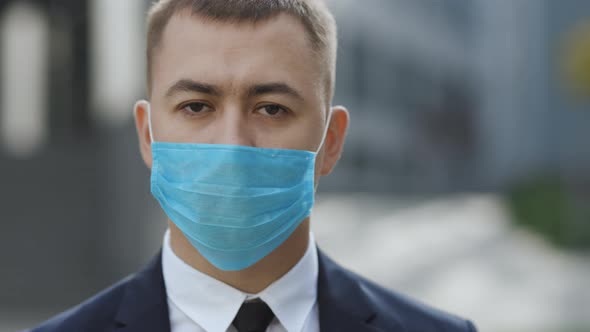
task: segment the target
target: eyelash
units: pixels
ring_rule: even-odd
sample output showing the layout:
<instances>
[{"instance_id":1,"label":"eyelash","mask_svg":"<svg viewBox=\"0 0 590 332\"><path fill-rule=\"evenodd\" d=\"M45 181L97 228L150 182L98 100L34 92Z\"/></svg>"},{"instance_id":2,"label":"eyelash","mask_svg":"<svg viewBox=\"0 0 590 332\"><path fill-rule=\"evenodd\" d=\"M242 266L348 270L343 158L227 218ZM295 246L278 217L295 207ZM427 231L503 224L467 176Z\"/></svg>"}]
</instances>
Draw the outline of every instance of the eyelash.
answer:
<instances>
[{"instance_id":1,"label":"eyelash","mask_svg":"<svg viewBox=\"0 0 590 332\"><path fill-rule=\"evenodd\" d=\"M205 103L201 102L195 102L190 102L183 104L179 105L179 110L183 112L185 115L193 117L194 116L199 116L203 114L203 113L207 113L209 112L202 111L196 112L188 110L189 106L194 105L198 105L202 108L201 109L205 108L209 108L211 109L213 108L209 105Z\"/></svg>"},{"instance_id":2,"label":"eyelash","mask_svg":"<svg viewBox=\"0 0 590 332\"><path fill-rule=\"evenodd\" d=\"M291 111L285 107L282 106L277 104L268 104L259 106L255 109L256 111L270 107L274 107L279 109L280 111L275 115L268 115L257 113L260 115L269 118L278 118L286 116L292 113L291 112Z\"/></svg>"}]
</instances>

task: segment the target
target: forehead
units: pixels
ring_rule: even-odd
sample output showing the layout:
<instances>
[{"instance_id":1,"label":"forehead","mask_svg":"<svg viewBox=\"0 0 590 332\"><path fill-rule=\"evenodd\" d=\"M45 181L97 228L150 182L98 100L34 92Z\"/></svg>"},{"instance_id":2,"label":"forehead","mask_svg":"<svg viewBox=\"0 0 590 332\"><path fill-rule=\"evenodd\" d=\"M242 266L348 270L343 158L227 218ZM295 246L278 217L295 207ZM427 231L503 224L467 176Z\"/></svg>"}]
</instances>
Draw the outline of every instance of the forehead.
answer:
<instances>
[{"instance_id":1,"label":"forehead","mask_svg":"<svg viewBox=\"0 0 590 332\"><path fill-rule=\"evenodd\" d=\"M155 95L164 93L166 89L180 79L193 79L223 86L236 88L243 84L259 83L267 81L281 81L298 86L301 90L312 89L316 92L321 89L320 61L312 49L303 24L296 18L286 14L280 14L267 20L255 23L249 22L219 22L182 12L173 16L165 28L161 42L154 54L153 71L153 91Z\"/></svg>"}]
</instances>

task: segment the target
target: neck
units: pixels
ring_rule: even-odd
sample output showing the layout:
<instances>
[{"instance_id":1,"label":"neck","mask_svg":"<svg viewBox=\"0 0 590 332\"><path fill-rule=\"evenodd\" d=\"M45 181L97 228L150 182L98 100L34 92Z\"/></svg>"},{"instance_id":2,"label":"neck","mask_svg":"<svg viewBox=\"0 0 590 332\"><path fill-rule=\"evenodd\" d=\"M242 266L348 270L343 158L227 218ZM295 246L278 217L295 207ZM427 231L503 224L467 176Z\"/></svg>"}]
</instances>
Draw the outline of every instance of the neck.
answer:
<instances>
[{"instance_id":1,"label":"neck","mask_svg":"<svg viewBox=\"0 0 590 332\"><path fill-rule=\"evenodd\" d=\"M309 218L306 218L299 226L288 239L270 254L255 264L243 270L237 271L224 271L217 268L207 261L189 242L175 224L169 221L170 237L170 245L175 254L187 264L199 271L246 293L252 294L256 294L262 291L289 271L303 256L307 250L309 238Z\"/></svg>"}]
</instances>

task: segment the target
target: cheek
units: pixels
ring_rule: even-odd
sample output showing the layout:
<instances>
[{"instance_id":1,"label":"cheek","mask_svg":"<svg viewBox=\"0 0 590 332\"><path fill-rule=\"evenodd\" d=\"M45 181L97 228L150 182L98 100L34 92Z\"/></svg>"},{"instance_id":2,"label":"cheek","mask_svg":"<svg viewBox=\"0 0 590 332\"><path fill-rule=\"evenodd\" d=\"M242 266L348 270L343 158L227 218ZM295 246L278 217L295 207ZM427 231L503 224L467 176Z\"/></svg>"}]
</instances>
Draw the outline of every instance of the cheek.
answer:
<instances>
[{"instance_id":1,"label":"cheek","mask_svg":"<svg viewBox=\"0 0 590 332\"><path fill-rule=\"evenodd\" d=\"M319 180L321 176L324 159L324 149L322 148L316 157L315 166L314 179L314 183L316 187L318 186Z\"/></svg>"},{"instance_id":2,"label":"cheek","mask_svg":"<svg viewBox=\"0 0 590 332\"><path fill-rule=\"evenodd\" d=\"M298 138L299 142L304 142L305 146L304 145L305 150L309 151L318 152L316 164L323 159L324 151L323 147L319 152L320 145L323 135L325 127L324 123L324 119L320 116L315 116L310 118L301 129L297 131L299 136Z\"/></svg>"},{"instance_id":3,"label":"cheek","mask_svg":"<svg viewBox=\"0 0 590 332\"><path fill-rule=\"evenodd\" d=\"M179 111L167 111L160 107L160 111L156 112L152 115L152 122L154 138L155 141L166 142L189 143L206 143L208 135L210 130L202 125L200 127L196 126L201 122L192 121L186 117Z\"/></svg>"},{"instance_id":4,"label":"cheek","mask_svg":"<svg viewBox=\"0 0 590 332\"><path fill-rule=\"evenodd\" d=\"M279 125L275 125L255 120L251 122L255 125L249 125L250 131L255 138L256 146L263 147L302 150L316 152L322 135L321 123L319 126L313 119L299 119Z\"/></svg>"},{"instance_id":5,"label":"cheek","mask_svg":"<svg viewBox=\"0 0 590 332\"><path fill-rule=\"evenodd\" d=\"M167 114L163 112L161 107L156 109L152 103L151 118L151 124L155 142L156 141L167 141L169 134L169 130L167 124L169 121L167 118Z\"/></svg>"}]
</instances>

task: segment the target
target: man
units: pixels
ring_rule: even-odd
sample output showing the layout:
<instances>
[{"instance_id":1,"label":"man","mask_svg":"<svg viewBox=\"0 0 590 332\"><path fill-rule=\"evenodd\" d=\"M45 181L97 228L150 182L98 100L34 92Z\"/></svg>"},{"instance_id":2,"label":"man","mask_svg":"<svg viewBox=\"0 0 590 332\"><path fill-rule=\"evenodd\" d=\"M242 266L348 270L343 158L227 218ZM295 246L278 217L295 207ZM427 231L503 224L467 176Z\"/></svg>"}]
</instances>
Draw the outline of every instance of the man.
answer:
<instances>
[{"instance_id":1,"label":"man","mask_svg":"<svg viewBox=\"0 0 590 332\"><path fill-rule=\"evenodd\" d=\"M316 249L310 230L309 216L319 178L331 173L341 154L349 120L347 109L331 106L336 58L336 28L331 14L320 0L161 0L151 8L148 20L148 101L137 102L134 112L142 157L151 172L152 192L169 218L162 251L144 270L38 327L33 331L205 331L214 332L237 331L408 331L476 331L470 322L438 311L376 285L342 268Z\"/></svg>"}]
</instances>

